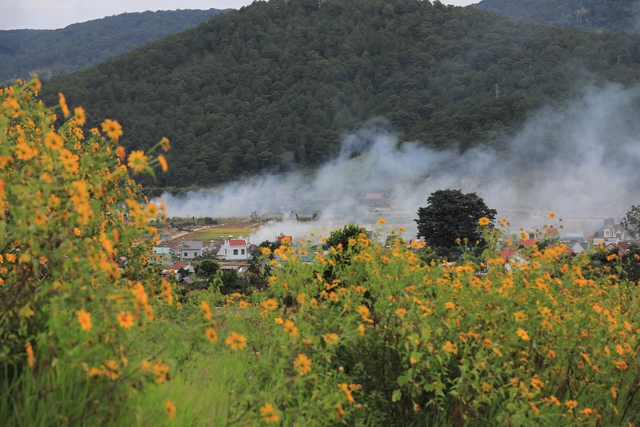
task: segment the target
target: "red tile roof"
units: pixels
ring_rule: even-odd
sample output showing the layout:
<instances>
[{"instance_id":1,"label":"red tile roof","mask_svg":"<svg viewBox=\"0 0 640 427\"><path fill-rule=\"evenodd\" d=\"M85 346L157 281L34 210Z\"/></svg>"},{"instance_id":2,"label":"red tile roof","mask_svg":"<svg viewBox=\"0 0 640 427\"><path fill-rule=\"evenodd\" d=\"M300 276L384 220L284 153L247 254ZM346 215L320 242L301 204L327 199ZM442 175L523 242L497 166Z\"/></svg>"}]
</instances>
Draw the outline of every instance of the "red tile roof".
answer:
<instances>
[{"instance_id":1,"label":"red tile roof","mask_svg":"<svg viewBox=\"0 0 640 427\"><path fill-rule=\"evenodd\" d=\"M229 241L229 245L232 246L246 246L246 240L242 239L230 239Z\"/></svg>"},{"instance_id":2,"label":"red tile roof","mask_svg":"<svg viewBox=\"0 0 640 427\"><path fill-rule=\"evenodd\" d=\"M536 240L534 239L523 239L518 242L518 246L523 245L527 247L532 247L536 242Z\"/></svg>"},{"instance_id":3,"label":"red tile roof","mask_svg":"<svg viewBox=\"0 0 640 427\"><path fill-rule=\"evenodd\" d=\"M367 200L377 200L385 198L383 193L367 193L364 199Z\"/></svg>"},{"instance_id":4,"label":"red tile roof","mask_svg":"<svg viewBox=\"0 0 640 427\"><path fill-rule=\"evenodd\" d=\"M499 251L498 252L498 253L505 262L514 255L517 251L515 250L509 249L505 249L507 250Z\"/></svg>"},{"instance_id":5,"label":"red tile roof","mask_svg":"<svg viewBox=\"0 0 640 427\"><path fill-rule=\"evenodd\" d=\"M181 268L185 267L188 264L184 262L178 262L174 264L169 268L172 270L176 271L180 269Z\"/></svg>"}]
</instances>

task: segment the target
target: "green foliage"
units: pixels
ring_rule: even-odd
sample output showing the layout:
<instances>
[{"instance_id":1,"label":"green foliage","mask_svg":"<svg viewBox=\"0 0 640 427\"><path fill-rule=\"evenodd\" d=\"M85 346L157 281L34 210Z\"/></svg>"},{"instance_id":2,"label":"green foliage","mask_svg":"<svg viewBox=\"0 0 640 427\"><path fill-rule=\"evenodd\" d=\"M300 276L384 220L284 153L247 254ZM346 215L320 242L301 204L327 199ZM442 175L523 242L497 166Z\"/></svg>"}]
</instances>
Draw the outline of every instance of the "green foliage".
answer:
<instances>
[{"instance_id":1,"label":"green foliage","mask_svg":"<svg viewBox=\"0 0 640 427\"><path fill-rule=\"evenodd\" d=\"M187 10L128 13L71 25L59 30L0 30L0 82L7 82L17 78L27 79L34 73L46 78L66 74L88 68L170 34L174 34L207 21L211 17L226 11L211 9L209 10Z\"/></svg>"},{"instance_id":2,"label":"green foliage","mask_svg":"<svg viewBox=\"0 0 640 427\"><path fill-rule=\"evenodd\" d=\"M208 278L213 275L218 271L220 267L217 262L209 259L205 259L196 266L195 269L196 275L204 278Z\"/></svg>"},{"instance_id":3,"label":"green foliage","mask_svg":"<svg viewBox=\"0 0 640 427\"><path fill-rule=\"evenodd\" d=\"M156 298L156 289L162 288L163 301L173 302L173 290L149 262L157 233L150 223L158 218L158 206L148 203L116 154L117 124L104 120L110 127L105 138L96 131L84 136L84 110L75 107L73 117L62 96L54 110L69 120L57 127L54 113L35 97L41 84L36 78L28 83L0 88L0 277L0 418L5 425L100 425L117 417L133 387L141 391L148 383L167 380L168 367L154 354L132 352L132 345L154 318L154 309L164 304ZM156 163L141 152L128 165L135 171L146 170Z\"/></svg>"},{"instance_id":4,"label":"green foliage","mask_svg":"<svg viewBox=\"0 0 640 427\"><path fill-rule=\"evenodd\" d=\"M634 31L638 30L638 2L634 0L608 1L596 0L582 0L578 2L573 0L483 0L473 6L487 11L546 25L570 26L590 30Z\"/></svg>"},{"instance_id":5,"label":"green foliage","mask_svg":"<svg viewBox=\"0 0 640 427\"><path fill-rule=\"evenodd\" d=\"M427 206L418 208L418 219L414 220L418 227L418 237L424 237L428 245L434 248L444 248L448 250L460 246L463 241L465 247L484 247L483 228L479 222L480 218L485 218L487 223L483 225L493 228L493 222L497 213L495 209L488 208L483 199L473 193L464 194L459 190L439 190L432 193L427 200Z\"/></svg>"},{"instance_id":6,"label":"green foliage","mask_svg":"<svg viewBox=\"0 0 640 427\"><path fill-rule=\"evenodd\" d=\"M166 135L175 147L168 155L170 170L156 181L142 180L144 186L161 187L209 186L254 175L263 171L282 172L294 164L306 169L314 168L336 153L339 135L355 130L374 117L386 118L404 141L419 141L431 147L466 149L482 143L500 150L505 142L504 134L517 131L529 112L541 106L563 103L578 85L611 81L628 86L640 81L639 35L620 33L589 34L580 30L541 26L513 20L473 8L461 8L417 0L368 0L315 2L306 0L278 1L261 2L221 15L205 24L142 47L89 70L53 79L45 87L45 96L52 101L63 90L73 102L88 106L97 117L114 117L126 127L121 143L127 148L148 149L149 142ZM495 84L500 85L501 97L495 98Z\"/></svg>"},{"instance_id":7,"label":"green foliage","mask_svg":"<svg viewBox=\"0 0 640 427\"><path fill-rule=\"evenodd\" d=\"M632 238L636 238L640 237L640 205L633 205L629 210L621 222L621 224L627 232Z\"/></svg>"},{"instance_id":8,"label":"green foliage","mask_svg":"<svg viewBox=\"0 0 640 427\"><path fill-rule=\"evenodd\" d=\"M339 246L345 249L354 245L350 245L350 240L354 241L359 238L360 234L367 235L367 230L364 228L354 224L349 223L341 229L336 230L332 231L327 239L326 244L328 248L333 247L337 247Z\"/></svg>"}]
</instances>

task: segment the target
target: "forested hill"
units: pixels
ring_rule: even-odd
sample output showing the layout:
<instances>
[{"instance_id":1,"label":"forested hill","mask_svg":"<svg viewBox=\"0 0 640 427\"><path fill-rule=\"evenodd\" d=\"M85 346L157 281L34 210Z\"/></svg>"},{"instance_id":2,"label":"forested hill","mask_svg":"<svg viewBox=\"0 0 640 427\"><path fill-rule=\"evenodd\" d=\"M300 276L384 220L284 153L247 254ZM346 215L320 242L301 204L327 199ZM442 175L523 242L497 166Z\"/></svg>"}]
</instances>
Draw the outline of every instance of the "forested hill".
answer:
<instances>
[{"instance_id":1,"label":"forested hill","mask_svg":"<svg viewBox=\"0 0 640 427\"><path fill-rule=\"evenodd\" d=\"M572 26L588 30L635 31L640 30L640 1L636 0L483 0L474 6L491 12L546 25Z\"/></svg>"},{"instance_id":2,"label":"forested hill","mask_svg":"<svg viewBox=\"0 0 640 427\"><path fill-rule=\"evenodd\" d=\"M587 82L616 81L627 85L640 81L640 36L623 33L597 33L525 23L479 10L413 0L275 0L255 3L212 19L208 23L145 46L91 69L54 79L43 86L47 103L57 103L57 92L64 92L71 106L84 105L94 126L103 118L117 119L124 126L124 148L146 149L166 135L173 143L169 155L170 171L148 185L167 186L212 185L249 176L266 169L282 170L293 165L313 168L335 153L341 134L358 128L368 119L386 117L403 140L418 140L435 147L458 145L463 149L482 143L499 146L501 135L519 126L531 110L556 101Z\"/></svg>"},{"instance_id":3,"label":"forested hill","mask_svg":"<svg viewBox=\"0 0 640 427\"><path fill-rule=\"evenodd\" d=\"M9 81L17 77L25 79L32 73L36 73L45 78L69 73L96 65L106 60L131 50L169 34L174 34L195 26L226 10L208 9L210 10L186 10L133 13L127 13L71 25L59 30L10 30L0 31L0 82Z\"/></svg>"}]
</instances>

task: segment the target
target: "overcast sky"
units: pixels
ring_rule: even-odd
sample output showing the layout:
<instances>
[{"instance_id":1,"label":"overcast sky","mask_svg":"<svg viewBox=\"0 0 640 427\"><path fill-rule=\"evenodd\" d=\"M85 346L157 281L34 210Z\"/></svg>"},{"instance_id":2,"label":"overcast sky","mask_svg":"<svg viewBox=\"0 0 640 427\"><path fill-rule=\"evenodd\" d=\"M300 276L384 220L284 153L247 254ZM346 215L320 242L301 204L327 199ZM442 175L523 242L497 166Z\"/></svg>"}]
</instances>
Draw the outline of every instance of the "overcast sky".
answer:
<instances>
[{"instance_id":1,"label":"overcast sky","mask_svg":"<svg viewBox=\"0 0 640 427\"><path fill-rule=\"evenodd\" d=\"M237 9L245 5L251 4L253 0L0 0L0 30L17 29L54 29L63 28L71 24L96 19L128 12L141 12L149 10L204 9L214 8L219 9L233 8ZM461 6L479 2L479 0L442 0L443 3Z\"/></svg>"}]
</instances>

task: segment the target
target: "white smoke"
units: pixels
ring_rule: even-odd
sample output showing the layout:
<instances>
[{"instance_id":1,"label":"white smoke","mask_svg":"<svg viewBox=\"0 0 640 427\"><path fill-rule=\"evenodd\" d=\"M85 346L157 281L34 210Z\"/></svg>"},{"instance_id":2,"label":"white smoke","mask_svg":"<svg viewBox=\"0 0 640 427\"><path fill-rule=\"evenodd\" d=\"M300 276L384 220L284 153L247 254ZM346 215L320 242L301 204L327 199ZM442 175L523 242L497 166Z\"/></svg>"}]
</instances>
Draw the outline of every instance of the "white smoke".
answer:
<instances>
[{"instance_id":1,"label":"white smoke","mask_svg":"<svg viewBox=\"0 0 640 427\"><path fill-rule=\"evenodd\" d=\"M318 221L298 222L293 216L288 220L269 224L259 231L253 241L272 240L281 233L294 236L294 240L309 237L311 232L327 236L329 231L350 222L373 228L378 218L385 217L391 226L401 225L407 229L407 237L414 237L417 207L425 206L428 197L434 190L451 188L476 193L501 216L511 217L517 226L527 226L529 211L555 211L561 216L591 217L620 216L633 204L638 203L640 170L640 118L636 107L640 97L640 87L628 89L610 83L604 88L587 88L561 107L542 109L534 113L514 137L505 136L504 148L498 150L483 146L462 152L457 149L435 150L416 142L400 143L384 121L373 120L356 133L344 137L338 157L319 168L311 177L296 173L260 176L241 183L233 183L222 188L195 192L179 198L164 195L169 216L248 217L254 211L264 215L294 212L307 219L316 212ZM390 207L366 205L363 200L367 193L384 193Z\"/></svg>"}]
</instances>

